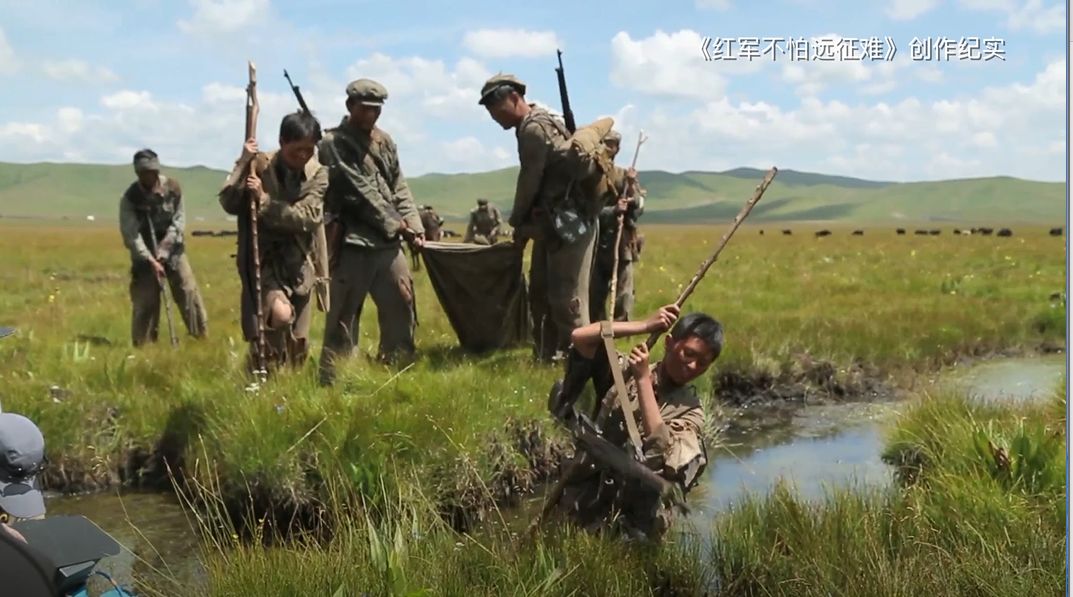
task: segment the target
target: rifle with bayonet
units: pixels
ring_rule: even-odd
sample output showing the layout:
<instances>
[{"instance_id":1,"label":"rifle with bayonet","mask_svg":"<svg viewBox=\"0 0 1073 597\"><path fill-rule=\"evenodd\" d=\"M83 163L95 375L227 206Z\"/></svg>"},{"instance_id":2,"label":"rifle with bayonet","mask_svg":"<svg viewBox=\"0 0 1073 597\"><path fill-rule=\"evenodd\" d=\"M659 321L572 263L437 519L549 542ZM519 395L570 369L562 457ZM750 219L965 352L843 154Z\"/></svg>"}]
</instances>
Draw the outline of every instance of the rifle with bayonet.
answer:
<instances>
[{"instance_id":1,"label":"rifle with bayonet","mask_svg":"<svg viewBox=\"0 0 1073 597\"><path fill-rule=\"evenodd\" d=\"M532 534L538 529L542 521L560 500L568 483L593 460L622 472L644 466L639 462L621 453L617 463L611 462L607 455L610 443L601 435L604 423L616 404L623 409L623 415L628 427L634 426L632 408L622 390L626 381L632 378L632 370L627 365L624 370L617 367L613 355L609 353L608 358L615 380L615 388L607 392L599 404L593 421L582 415L577 415L571 429L580 451L548 494L543 507L531 523L529 530ZM777 173L777 168L772 167L738 214L712 253L702 264L674 303L679 309L692 293L714 263L733 235L761 198ZM662 480L648 479L650 483L661 489L661 495L665 496L673 492L674 487ZM662 332L654 332L646 339L646 346L650 349L655 346ZM636 443L636 431L631 430L631 445L635 455L641 449ZM606 345L611 342L611 335L602 333ZM645 474L634 474L639 480L646 481ZM633 463L624 463L627 459Z\"/></svg>"},{"instance_id":2,"label":"rifle with bayonet","mask_svg":"<svg viewBox=\"0 0 1073 597\"><path fill-rule=\"evenodd\" d=\"M560 98L562 107L564 121L567 129L571 135L575 133L576 129L576 124L569 100L568 91L562 59L562 54L561 50L557 50L558 62L558 67L555 69L557 74Z\"/></svg>"},{"instance_id":3,"label":"rifle with bayonet","mask_svg":"<svg viewBox=\"0 0 1073 597\"><path fill-rule=\"evenodd\" d=\"M318 307L321 311L327 313L330 309L330 291L331 247L338 247L338 244L329 244L329 238L341 243L342 238L333 238L341 235L341 227L337 226L335 222L327 223L323 222L317 227L314 234L314 268L317 281L315 285L316 296ZM294 84L285 68L284 75L303 113L312 116L312 112L305 101L298 86ZM332 228L332 235L328 233L328 228ZM313 159L320 159L315 155Z\"/></svg>"},{"instance_id":4,"label":"rifle with bayonet","mask_svg":"<svg viewBox=\"0 0 1073 597\"><path fill-rule=\"evenodd\" d=\"M267 376L265 337L265 322L263 308L258 225L258 216L260 199L247 189L246 198L249 208L250 254L252 258L252 273L254 288L252 300L255 307L256 325L256 375L263 384ZM245 141L256 138L257 121L259 114L259 104L256 92L256 69L252 61L248 63L248 78L245 127ZM257 175L256 169L257 159L250 159L244 178Z\"/></svg>"}]
</instances>

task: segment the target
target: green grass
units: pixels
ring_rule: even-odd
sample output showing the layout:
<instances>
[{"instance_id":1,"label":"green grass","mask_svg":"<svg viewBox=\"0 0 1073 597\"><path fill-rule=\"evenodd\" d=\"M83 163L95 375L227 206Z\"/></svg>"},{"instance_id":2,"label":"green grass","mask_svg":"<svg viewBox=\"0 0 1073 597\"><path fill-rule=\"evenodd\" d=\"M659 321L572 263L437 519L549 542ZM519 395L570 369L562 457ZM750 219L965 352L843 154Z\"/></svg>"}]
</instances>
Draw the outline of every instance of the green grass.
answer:
<instances>
[{"instance_id":1,"label":"green grass","mask_svg":"<svg viewBox=\"0 0 1073 597\"><path fill-rule=\"evenodd\" d=\"M821 504L809 504L781 486L769 495L745 501L715 522L712 561L729 595L1056 595L1064 592L1066 572L1064 382L1051 404L1026 408L1022 405L978 405L956 397L925 398L897 423L883 456L900 467L904 484L887 490L855 491L847 489L833 490Z\"/></svg>"},{"instance_id":2,"label":"green grass","mask_svg":"<svg viewBox=\"0 0 1073 597\"><path fill-rule=\"evenodd\" d=\"M537 550L516 550L506 539L472 545L435 526L456 507L494 517L494 502L531 489L541 470L530 456L550 448L544 443L525 453L517 448L521 434L537 434L543 442L560 437L544 412L547 391L559 370L530 364L526 347L479 356L462 353L423 271L415 274L419 315L417 364L401 372L372 362L378 340L375 309L370 301L362 317L360 353L342 367L338 386L326 391L315 386L315 361L299 372L281 374L257 395L245 392L241 369L246 350L237 325L238 292L231 238L190 238L189 252L209 313L209 338L199 342L183 336L181 352L162 344L137 351L129 348L128 258L114 227L37 227L18 225L0 229L0 285L0 325L18 325L19 335L0 341L0 397L4 410L23 413L38 422L46 437L53 478L71 489L121 483L132 475L131 462L157 448L185 457L186 481L211 488L234 509L252 504L256 518L268 512L327 518L350 525L324 550L240 548L214 570L212 580L228 587L313 586L332 594L339 587L377 586L379 570L358 546L374 543L363 517L372 511L376 536L394 543L397 529L380 521L398 495L420 525L421 539L407 540L409 554L397 567L405 573L404 592L429 587L476 587L475 593L495 594L505 587L537 588L554 581L551 594L595 594L603 582L623 594L644 594L665 581L694 587L701 575L674 553L635 555L624 547L569 533ZM710 312L726 325L727 346L712 374L698 381L706 395L721 371L789 370L805 354L840 365L861 361L894 375L934 369L961 355L1065 341L1049 297L1064 286L1064 238L1049 238L1041 228L1014 238L897 237L892 234L859 237L759 236L756 226L744 226L686 307ZM638 315L673 300L725 227L650 227L638 274ZM337 493L365 500L359 518L339 520ZM610 563L624 556L637 570L612 577ZM324 314L314 315L313 354L319 354ZM294 578L268 577L266 569L294 567ZM1019 524L1032 521L1015 510ZM86 345L91 337L108 343Z\"/></svg>"},{"instance_id":3,"label":"green grass","mask_svg":"<svg viewBox=\"0 0 1073 597\"><path fill-rule=\"evenodd\" d=\"M765 221L775 224L793 221L843 221L891 226L922 224L933 228L938 225L1023 224L1061 225L1065 218L1065 185L1001 177L926 182L886 183L782 169L752 216L752 221ZM0 163L0 214L5 216L66 217L79 221L92 214L98 219L116 219L119 197L134 178L129 167L83 164L22 164ZM721 173L642 171L639 177L649 191L646 221L668 223L730 220L764 175L760 170L741 168ZM486 172L461 174L426 174L408 179L417 202L432 205L461 232L458 221L465 218L478 197L487 197L507 214L513 203L517 167ZM225 219L215 197L226 172L199 167L164 170L183 184L191 226L218 227Z\"/></svg>"}]
</instances>

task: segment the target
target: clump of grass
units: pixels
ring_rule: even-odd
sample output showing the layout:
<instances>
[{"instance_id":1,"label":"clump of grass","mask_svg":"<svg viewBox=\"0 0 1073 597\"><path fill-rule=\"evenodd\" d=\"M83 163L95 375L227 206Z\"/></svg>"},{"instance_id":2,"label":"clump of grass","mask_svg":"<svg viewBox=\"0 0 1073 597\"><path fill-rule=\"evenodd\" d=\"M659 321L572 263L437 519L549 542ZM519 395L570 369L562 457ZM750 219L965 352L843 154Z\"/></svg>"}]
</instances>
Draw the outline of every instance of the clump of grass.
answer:
<instances>
[{"instance_id":1,"label":"clump of grass","mask_svg":"<svg viewBox=\"0 0 1073 597\"><path fill-rule=\"evenodd\" d=\"M1045 406L1024 411L1013 405L980 405L950 396L925 400L907 413L894 432L884 456L899 465L904 483L882 490L857 491L846 489L833 491L819 504L805 502L784 487L777 487L769 496L747 500L716 521L713 560L727 594L816 595L999 595L1060 593L1065 582L1065 436L1054 427Z\"/></svg>"}]
</instances>

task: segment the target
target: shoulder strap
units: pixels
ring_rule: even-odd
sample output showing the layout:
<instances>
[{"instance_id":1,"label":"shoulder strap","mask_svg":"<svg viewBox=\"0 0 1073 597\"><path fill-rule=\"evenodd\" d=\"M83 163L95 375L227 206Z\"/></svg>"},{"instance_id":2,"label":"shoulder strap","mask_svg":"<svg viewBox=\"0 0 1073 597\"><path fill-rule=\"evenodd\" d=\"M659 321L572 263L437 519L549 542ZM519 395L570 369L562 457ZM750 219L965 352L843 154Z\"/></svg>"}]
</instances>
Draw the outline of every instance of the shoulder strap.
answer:
<instances>
[{"instance_id":1,"label":"shoulder strap","mask_svg":"<svg viewBox=\"0 0 1073 597\"><path fill-rule=\"evenodd\" d=\"M613 341L613 329L611 321L601 321L600 334L603 341L611 371L613 376L617 402L622 412L631 442L638 457L642 456L642 443L639 431L634 416L635 410L629 400L622 372L617 358L618 354Z\"/></svg>"}]
</instances>

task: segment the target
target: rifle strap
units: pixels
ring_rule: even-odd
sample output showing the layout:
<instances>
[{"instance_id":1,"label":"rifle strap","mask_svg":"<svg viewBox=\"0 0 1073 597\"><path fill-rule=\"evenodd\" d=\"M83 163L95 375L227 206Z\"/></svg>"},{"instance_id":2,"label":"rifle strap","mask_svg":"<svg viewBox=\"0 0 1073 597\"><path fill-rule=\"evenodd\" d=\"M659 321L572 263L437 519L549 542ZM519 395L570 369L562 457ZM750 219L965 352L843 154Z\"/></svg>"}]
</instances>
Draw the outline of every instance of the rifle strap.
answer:
<instances>
[{"instance_id":1,"label":"rifle strap","mask_svg":"<svg viewBox=\"0 0 1073 597\"><path fill-rule=\"evenodd\" d=\"M600 333L614 380L614 388L618 405L621 409L630 440L638 457L642 456L642 442L635 418L635 406L630 402L618 358L618 354L613 341L613 332L612 321L601 321Z\"/></svg>"}]
</instances>

